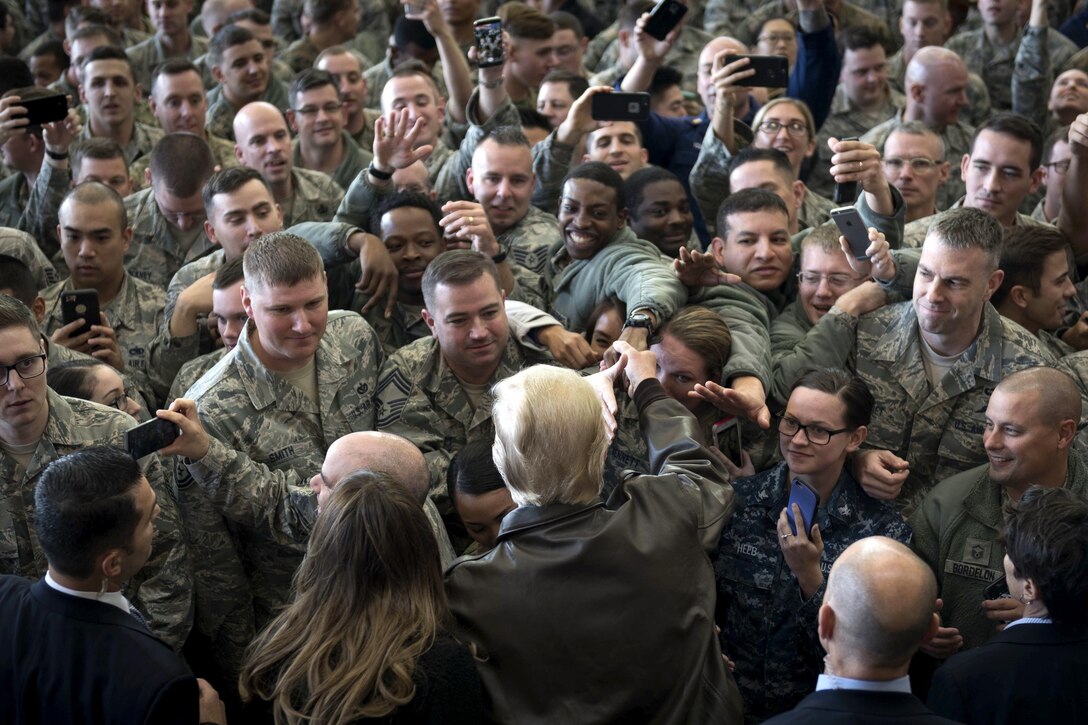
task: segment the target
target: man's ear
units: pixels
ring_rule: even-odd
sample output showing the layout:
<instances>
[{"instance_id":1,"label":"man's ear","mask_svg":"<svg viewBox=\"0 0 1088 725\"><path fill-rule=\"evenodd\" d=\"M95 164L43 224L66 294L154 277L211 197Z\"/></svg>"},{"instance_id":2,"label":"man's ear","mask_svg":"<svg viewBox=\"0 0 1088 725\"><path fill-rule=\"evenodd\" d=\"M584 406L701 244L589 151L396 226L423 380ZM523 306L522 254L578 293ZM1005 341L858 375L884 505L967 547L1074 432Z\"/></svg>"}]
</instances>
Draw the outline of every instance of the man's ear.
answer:
<instances>
[{"instance_id":1,"label":"man's ear","mask_svg":"<svg viewBox=\"0 0 1088 725\"><path fill-rule=\"evenodd\" d=\"M435 328L436 322L427 309L424 308L421 312L423 320L424 320L431 332L432 336L437 337L435 333Z\"/></svg>"},{"instance_id":2,"label":"man's ear","mask_svg":"<svg viewBox=\"0 0 1088 725\"><path fill-rule=\"evenodd\" d=\"M289 125L292 131L297 134L299 129L297 123L296 114L295 110L290 108L286 110L286 117Z\"/></svg>"},{"instance_id":3,"label":"man's ear","mask_svg":"<svg viewBox=\"0 0 1088 725\"><path fill-rule=\"evenodd\" d=\"M825 602L820 607L818 614L817 630L819 640L824 649L829 650L828 645L834 636L835 620L835 614L833 609Z\"/></svg>"},{"instance_id":4,"label":"man's ear","mask_svg":"<svg viewBox=\"0 0 1088 725\"><path fill-rule=\"evenodd\" d=\"M253 319L253 309L252 300L244 282L240 288L240 295L244 310L249 318Z\"/></svg>"},{"instance_id":5,"label":"man's ear","mask_svg":"<svg viewBox=\"0 0 1088 725\"><path fill-rule=\"evenodd\" d=\"M928 629L919 644L925 644L931 641L936 635L940 626L940 619L938 614L934 613Z\"/></svg>"},{"instance_id":6,"label":"man's ear","mask_svg":"<svg viewBox=\"0 0 1088 725\"><path fill-rule=\"evenodd\" d=\"M1025 310L1029 301L1028 296L1028 288L1023 285L1014 285L1009 292L1008 298L1018 307Z\"/></svg>"},{"instance_id":7,"label":"man's ear","mask_svg":"<svg viewBox=\"0 0 1088 725\"><path fill-rule=\"evenodd\" d=\"M994 293L999 289L1004 278L1004 270L998 269L992 272L987 282L985 300L989 301Z\"/></svg>"},{"instance_id":8,"label":"man's ear","mask_svg":"<svg viewBox=\"0 0 1088 725\"><path fill-rule=\"evenodd\" d=\"M473 171L471 165L466 171L466 182L467 188L475 199L476 193L474 187L474 182Z\"/></svg>"}]
</instances>

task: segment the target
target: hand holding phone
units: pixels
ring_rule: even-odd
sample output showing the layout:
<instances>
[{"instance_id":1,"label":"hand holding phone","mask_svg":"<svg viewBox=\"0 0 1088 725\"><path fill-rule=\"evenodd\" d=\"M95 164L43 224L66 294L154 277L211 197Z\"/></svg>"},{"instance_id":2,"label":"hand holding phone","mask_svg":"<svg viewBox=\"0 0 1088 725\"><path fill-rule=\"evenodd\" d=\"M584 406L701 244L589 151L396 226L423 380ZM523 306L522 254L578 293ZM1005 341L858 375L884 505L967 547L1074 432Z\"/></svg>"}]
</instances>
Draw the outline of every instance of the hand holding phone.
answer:
<instances>
[{"instance_id":1,"label":"hand holding phone","mask_svg":"<svg viewBox=\"0 0 1088 725\"><path fill-rule=\"evenodd\" d=\"M869 233L856 208L851 206L832 209L831 214L832 219L846 240L856 260L867 260L866 250L870 247Z\"/></svg>"},{"instance_id":2,"label":"hand holding phone","mask_svg":"<svg viewBox=\"0 0 1088 725\"><path fill-rule=\"evenodd\" d=\"M660 41L664 41L669 33L678 25L688 10L687 6L677 0L661 0L650 10L649 17L643 29L650 36Z\"/></svg>"},{"instance_id":3,"label":"hand holding phone","mask_svg":"<svg viewBox=\"0 0 1088 725\"><path fill-rule=\"evenodd\" d=\"M650 94L642 92L634 93L614 92L610 93L595 93L591 99L591 116L593 120L602 121L641 121L649 118L650 108Z\"/></svg>"},{"instance_id":4,"label":"hand holding phone","mask_svg":"<svg viewBox=\"0 0 1088 725\"><path fill-rule=\"evenodd\" d=\"M731 54L724 57L722 65L728 65L742 58L749 58L749 64L746 68L755 71L752 75L744 79L737 81L737 85L751 87L784 88L788 87L789 77L788 59L782 56L775 56L740 54Z\"/></svg>"},{"instance_id":5,"label":"hand holding phone","mask_svg":"<svg viewBox=\"0 0 1088 725\"><path fill-rule=\"evenodd\" d=\"M134 459L138 460L171 444L181 433L180 428L172 422L161 418L154 418L125 432L125 449Z\"/></svg>"},{"instance_id":6,"label":"hand holding phone","mask_svg":"<svg viewBox=\"0 0 1088 725\"><path fill-rule=\"evenodd\" d=\"M733 415L715 423L712 429L712 435L715 446L738 468L743 467L742 444L742 439L739 419Z\"/></svg>"},{"instance_id":7,"label":"hand holding phone","mask_svg":"<svg viewBox=\"0 0 1088 725\"><path fill-rule=\"evenodd\" d=\"M791 486L789 500L787 506L787 516L790 528L794 536L798 535L793 509L793 505L797 504L800 510L806 537L811 530L819 500L818 493L807 484L798 479L794 479Z\"/></svg>"},{"instance_id":8,"label":"hand holding phone","mask_svg":"<svg viewBox=\"0 0 1088 725\"><path fill-rule=\"evenodd\" d=\"M836 183L833 195L833 201L837 204L842 205L853 204L857 198L857 182L844 182L842 183ZM840 142L853 141L858 141L858 137L847 137L840 139Z\"/></svg>"},{"instance_id":9,"label":"hand holding phone","mask_svg":"<svg viewBox=\"0 0 1088 725\"><path fill-rule=\"evenodd\" d=\"M66 325L80 319L84 319L84 324L71 333L69 337L74 337L91 332L91 326L101 324L101 320L98 293L96 289L79 289L61 293L61 304L62 322Z\"/></svg>"},{"instance_id":10,"label":"hand holding phone","mask_svg":"<svg viewBox=\"0 0 1088 725\"><path fill-rule=\"evenodd\" d=\"M474 27L475 42L477 53L477 66L483 68L503 65L505 61L502 23L500 17L494 16L474 21Z\"/></svg>"}]
</instances>

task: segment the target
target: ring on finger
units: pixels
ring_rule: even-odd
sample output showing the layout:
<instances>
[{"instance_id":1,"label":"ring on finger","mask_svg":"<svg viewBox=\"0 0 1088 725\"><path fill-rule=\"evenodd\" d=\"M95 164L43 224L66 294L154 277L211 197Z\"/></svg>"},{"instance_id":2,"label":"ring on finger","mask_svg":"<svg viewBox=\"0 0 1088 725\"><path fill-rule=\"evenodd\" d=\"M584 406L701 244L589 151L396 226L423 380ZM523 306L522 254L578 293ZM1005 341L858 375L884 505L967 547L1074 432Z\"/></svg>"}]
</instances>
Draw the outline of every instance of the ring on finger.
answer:
<instances>
[{"instance_id":1,"label":"ring on finger","mask_svg":"<svg viewBox=\"0 0 1088 725\"><path fill-rule=\"evenodd\" d=\"M792 534L786 533L787 534L782 534L780 538L783 540L785 540L792 536Z\"/></svg>"},{"instance_id":2,"label":"ring on finger","mask_svg":"<svg viewBox=\"0 0 1088 725\"><path fill-rule=\"evenodd\" d=\"M472 216L468 216L467 219L467 221L469 225L473 225L474 223L474 217Z\"/></svg>"}]
</instances>

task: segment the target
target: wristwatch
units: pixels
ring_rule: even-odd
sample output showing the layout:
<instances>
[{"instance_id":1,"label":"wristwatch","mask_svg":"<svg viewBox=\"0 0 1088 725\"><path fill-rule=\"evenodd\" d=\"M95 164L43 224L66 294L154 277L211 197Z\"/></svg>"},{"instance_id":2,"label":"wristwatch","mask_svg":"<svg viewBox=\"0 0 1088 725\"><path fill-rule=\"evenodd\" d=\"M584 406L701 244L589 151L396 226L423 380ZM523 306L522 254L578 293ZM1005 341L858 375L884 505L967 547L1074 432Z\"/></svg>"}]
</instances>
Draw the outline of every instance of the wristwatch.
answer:
<instances>
[{"instance_id":1,"label":"wristwatch","mask_svg":"<svg viewBox=\"0 0 1088 725\"><path fill-rule=\"evenodd\" d=\"M653 320L649 315L643 312L633 312L627 319L624 324L624 329L631 328L641 328L646 329L648 334L652 336L655 328Z\"/></svg>"}]
</instances>

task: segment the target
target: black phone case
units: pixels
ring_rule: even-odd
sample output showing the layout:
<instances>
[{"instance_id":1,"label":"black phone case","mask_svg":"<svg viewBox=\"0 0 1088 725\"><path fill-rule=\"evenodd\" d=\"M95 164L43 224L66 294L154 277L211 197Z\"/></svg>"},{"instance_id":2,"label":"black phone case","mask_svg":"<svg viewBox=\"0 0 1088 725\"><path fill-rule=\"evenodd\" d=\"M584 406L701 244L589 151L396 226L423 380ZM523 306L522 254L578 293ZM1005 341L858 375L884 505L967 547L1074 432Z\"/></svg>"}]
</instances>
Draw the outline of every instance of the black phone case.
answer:
<instances>
[{"instance_id":1,"label":"black phone case","mask_svg":"<svg viewBox=\"0 0 1088 725\"><path fill-rule=\"evenodd\" d=\"M100 324L100 311L97 291L88 289L83 289L61 293L61 300L62 324L67 324L77 319L82 318L86 320L85 324L72 334L77 336L90 331L92 324Z\"/></svg>"},{"instance_id":2,"label":"black phone case","mask_svg":"<svg viewBox=\"0 0 1088 725\"><path fill-rule=\"evenodd\" d=\"M607 121L641 121L649 118L650 108L650 97L648 93L599 93L592 96L591 116L594 120Z\"/></svg>"},{"instance_id":3,"label":"black phone case","mask_svg":"<svg viewBox=\"0 0 1088 725\"><path fill-rule=\"evenodd\" d=\"M745 57L750 59L748 69L755 70L755 75L738 81L738 85L750 87L787 88L789 81L789 73L788 60L781 56L768 56L743 54L725 56L724 63L728 64Z\"/></svg>"},{"instance_id":4,"label":"black phone case","mask_svg":"<svg viewBox=\"0 0 1088 725\"><path fill-rule=\"evenodd\" d=\"M171 422L160 418L154 418L125 432L125 449L134 459L138 460L172 443L181 434L178 426Z\"/></svg>"},{"instance_id":5,"label":"black phone case","mask_svg":"<svg viewBox=\"0 0 1088 725\"><path fill-rule=\"evenodd\" d=\"M650 12L650 16L644 27L645 32L658 40L664 40L667 36L679 23L688 10L687 6L675 0L661 0Z\"/></svg>"},{"instance_id":6,"label":"black phone case","mask_svg":"<svg viewBox=\"0 0 1088 725\"><path fill-rule=\"evenodd\" d=\"M20 105L27 109L27 117L31 126L39 126L45 123L51 123L65 119L68 114L68 108L66 96L62 94L58 94L42 98L20 101Z\"/></svg>"}]
</instances>

